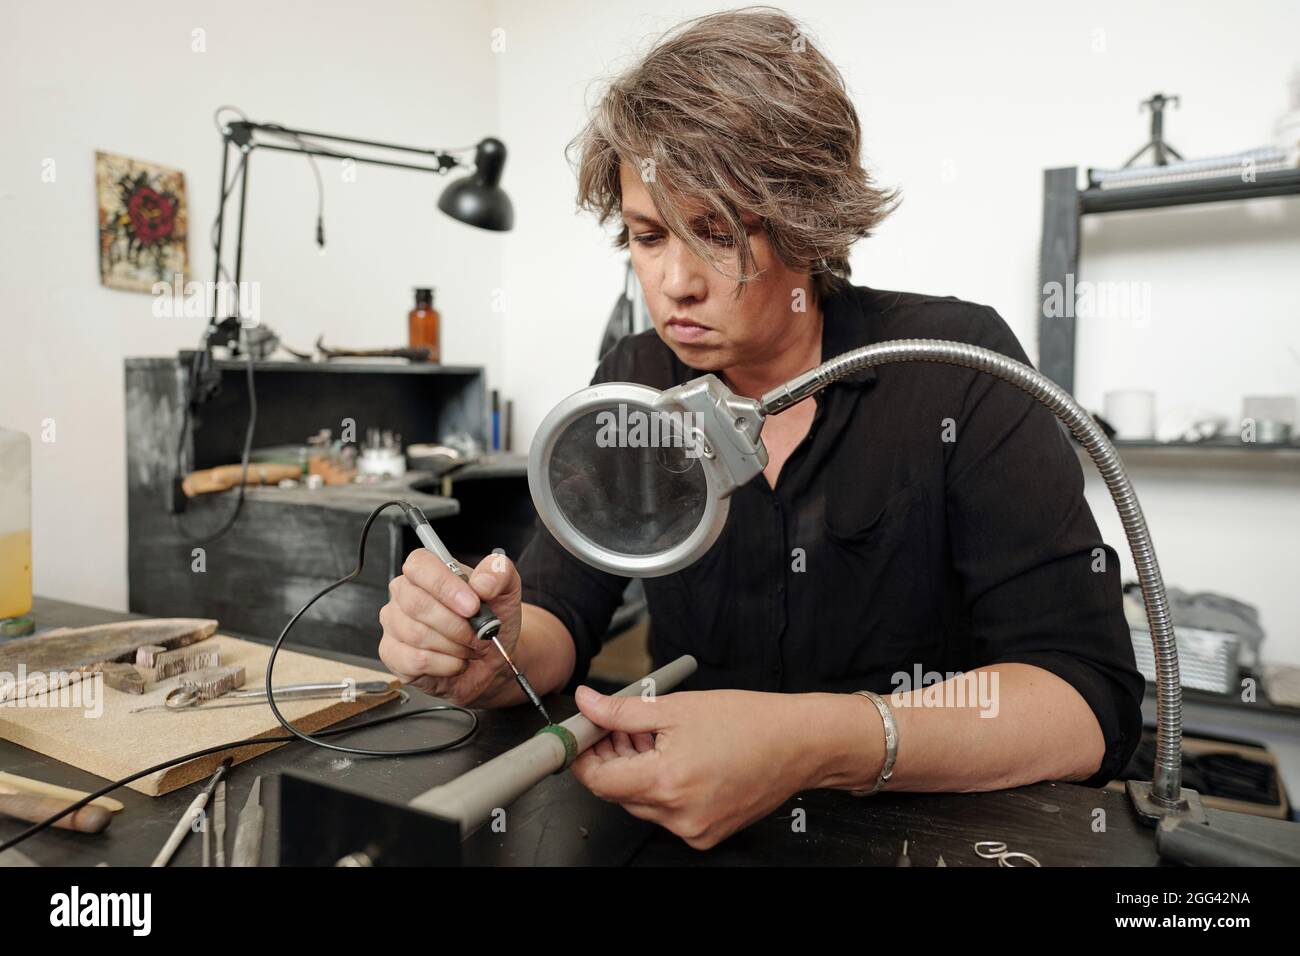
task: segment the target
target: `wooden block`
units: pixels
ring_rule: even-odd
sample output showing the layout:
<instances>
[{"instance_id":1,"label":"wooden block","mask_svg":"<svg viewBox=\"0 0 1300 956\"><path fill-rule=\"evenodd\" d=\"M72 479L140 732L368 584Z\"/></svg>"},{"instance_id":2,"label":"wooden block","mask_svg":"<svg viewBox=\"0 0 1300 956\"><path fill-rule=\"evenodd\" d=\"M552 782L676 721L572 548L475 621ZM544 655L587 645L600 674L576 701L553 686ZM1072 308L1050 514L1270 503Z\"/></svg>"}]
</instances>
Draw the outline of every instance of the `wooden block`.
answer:
<instances>
[{"instance_id":1,"label":"wooden block","mask_svg":"<svg viewBox=\"0 0 1300 956\"><path fill-rule=\"evenodd\" d=\"M148 645L137 648L135 662L139 666L154 668L158 655L166 652L168 649L161 645Z\"/></svg>"},{"instance_id":2,"label":"wooden block","mask_svg":"<svg viewBox=\"0 0 1300 956\"><path fill-rule=\"evenodd\" d=\"M209 700L219 697L229 691L243 686L245 682L245 669L238 665L208 667L181 676L180 686L195 690L200 700Z\"/></svg>"},{"instance_id":3,"label":"wooden block","mask_svg":"<svg viewBox=\"0 0 1300 956\"><path fill-rule=\"evenodd\" d=\"M284 734L268 706L188 708L180 712L159 709L133 714L132 709L162 704L167 693L176 688L170 680L140 696L104 689L101 712L95 720L82 710L68 707L0 707L0 737L110 780L123 778L180 755L235 740ZM310 682L333 682L351 678L358 682L384 680L394 686L399 682L390 674L283 649L277 657L274 676L276 685ZM127 786L146 795L160 795L210 776L224 757L232 756L236 765L283 744L270 742L217 753L144 776ZM361 696L353 702L339 699L287 700L277 703L282 713L297 728L309 734L393 699L389 695ZM268 646L214 634L223 660L262 681L269 652Z\"/></svg>"},{"instance_id":4,"label":"wooden block","mask_svg":"<svg viewBox=\"0 0 1300 956\"><path fill-rule=\"evenodd\" d=\"M58 629L0 644L0 675L8 675L8 680L0 679L0 703L44 693L77 682L94 664L114 662L132 663L141 646L160 645L168 649L196 643L215 633L218 621L209 619L173 618L169 619L140 619L82 628Z\"/></svg>"},{"instance_id":5,"label":"wooden block","mask_svg":"<svg viewBox=\"0 0 1300 956\"><path fill-rule=\"evenodd\" d=\"M205 641L199 644L165 651L154 656L154 680L159 681L189 672L217 666L221 663L219 651L213 642Z\"/></svg>"},{"instance_id":6,"label":"wooden block","mask_svg":"<svg viewBox=\"0 0 1300 956\"><path fill-rule=\"evenodd\" d=\"M91 665L90 672L102 674L106 685L121 692L138 695L143 694L145 689L145 679L134 666L124 663L111 662Z\"/></svg>"}]
</instances>

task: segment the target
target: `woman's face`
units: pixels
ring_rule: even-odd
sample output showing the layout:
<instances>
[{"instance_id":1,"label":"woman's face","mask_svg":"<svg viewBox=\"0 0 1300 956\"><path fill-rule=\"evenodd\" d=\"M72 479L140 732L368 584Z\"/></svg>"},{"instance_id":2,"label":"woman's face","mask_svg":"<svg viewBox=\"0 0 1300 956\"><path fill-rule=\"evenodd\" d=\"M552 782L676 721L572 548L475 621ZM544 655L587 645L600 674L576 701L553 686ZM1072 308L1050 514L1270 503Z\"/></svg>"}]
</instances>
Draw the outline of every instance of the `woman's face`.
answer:
<instances>
[{"instance_id":1,"label":"woman's face","mask_svg":"<svg viewBox=\"0 0 1300 956\"><path fill-rule=\"evenodd\" d=\"M653 325L661 338L686 365L707 372L767 363L789 346L795 323L806 320L814 311L809 276L792 272L774 253L765 231L757 220L746 222L750 247L759 273L736 299L737 283L694 254L683 241L668 231L635 168L624 162L620 170L622 218L628 229L631 261L645 295ZM739 272L737 251L729 246L730 236L713 234L707 222L695 221L696 234L714 246L722 268L732 273Z\"/></svg>"}]
</instances>

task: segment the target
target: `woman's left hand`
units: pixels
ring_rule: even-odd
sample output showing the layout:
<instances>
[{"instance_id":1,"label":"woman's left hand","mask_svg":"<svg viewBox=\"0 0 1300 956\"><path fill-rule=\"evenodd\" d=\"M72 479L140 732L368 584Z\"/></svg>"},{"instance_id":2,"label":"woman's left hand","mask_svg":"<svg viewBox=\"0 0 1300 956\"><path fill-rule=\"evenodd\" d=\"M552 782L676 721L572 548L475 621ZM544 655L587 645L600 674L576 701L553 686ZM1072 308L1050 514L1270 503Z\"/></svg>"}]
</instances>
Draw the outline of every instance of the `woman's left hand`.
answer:
<instances>
[{"instance_id":1,"label":"woman's left hand","mask_svg":"<svg viewBox=\"0 0 1300 956\"><path fill-rule=\"evenodd\" d=\"M731 690L680 692L652 698L606 696L582 685L574 696L581 713L612 733L575 759L572 773L597 797L620 804L632 814L664 826L696 849L707 849L779 807L794 793L818 785L822 757L817 751L804 696Z\"/></svg>"}]
</instances>

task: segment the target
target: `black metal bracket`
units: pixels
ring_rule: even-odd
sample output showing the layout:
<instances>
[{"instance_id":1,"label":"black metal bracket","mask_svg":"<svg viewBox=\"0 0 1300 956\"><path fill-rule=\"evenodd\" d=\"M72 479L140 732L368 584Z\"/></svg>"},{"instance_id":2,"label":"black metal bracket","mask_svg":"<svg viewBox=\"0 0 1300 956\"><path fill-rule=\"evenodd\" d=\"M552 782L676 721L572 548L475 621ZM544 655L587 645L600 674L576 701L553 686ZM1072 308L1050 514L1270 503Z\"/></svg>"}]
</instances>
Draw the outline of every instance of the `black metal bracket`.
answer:
<instances>
[{"instance_id":1,"label":"black metal bracket","mask_svg":"<svg viewBox=\"0 0 1300 956\"><path fill-rule=\"evenodd\" d=\"M229 123L225 130L225 136L236 146L242 147L251 145L253 128L251 123L241 121Z\"/></svg>"},{"instance_id":2,"label":"black metal bracket","mask_svg":"<svg viewBox=\"0 0 1300 956\"><path fill-rule=\"evenodd\" d=\"M1187 788L1181 788L1179 799L1176 806L1168 807L1156 799L1153 793L1151 781L1129 780L1125 784L1127 793L1136 809L1140 821L1147 826L1156 827L1162 819L1171 818L1202 824L1207 823L1208 819L1197 791Z\"/></svg>"},{"instance_id":3,"label":"black metal bracket","mask_svg":"<svg viewBox=\"0 0 1300 956\"><path fill-rule=\"evenodd\" d=\"M301 775L287 772L281 775L279 790L279 866L458 866L461 862L461 839L459 823L414 809L408 805L328 785Z\"/></svg>"},{"instance_id":4,"label":"black metal bracket","mask_svg":"<svg viewBox=\"0 0 1300 956\"><path fill-rule=\"evenodd\" d=\"M1168 155L1180 160L1183 158L1180 153L1165 141L1163 132L1164 110L1167 105L1180 106L1180 99L1177 95L1169 96L1156 92L1150 99L1140 102L1139 109L1146 107L1151 111L1150 140L1124 164L1124 168L1131 167L1134 162L1148 150L1153 150L1154 164L1158 166L1168 165Z\"/></svg>"}]
</instances>

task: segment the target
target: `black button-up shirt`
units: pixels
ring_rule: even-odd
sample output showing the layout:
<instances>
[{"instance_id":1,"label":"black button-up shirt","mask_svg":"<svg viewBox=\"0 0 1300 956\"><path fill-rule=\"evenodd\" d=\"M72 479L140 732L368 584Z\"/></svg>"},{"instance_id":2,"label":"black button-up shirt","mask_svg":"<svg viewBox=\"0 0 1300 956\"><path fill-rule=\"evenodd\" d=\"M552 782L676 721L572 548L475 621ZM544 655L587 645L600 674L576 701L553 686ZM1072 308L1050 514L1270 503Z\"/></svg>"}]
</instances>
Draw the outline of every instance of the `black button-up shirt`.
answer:
<instances>
[{"instance_id":1,"label":"black button-up shirt","mask_svg":"<svg viewBox=\"0 0 1300 956\"><path fill-rule=\"evenodd\" d=\"M1144 681L1137 669L1123 612L1117 555L1103 543L1083 494L1083 474L1068 437L1051 412L1013 386L972 370L932 363L903 363L861 371L818 392L812 427L783 465L774 489L762 473L734 492L724 532L704 557L678 573L643 581L651 620L650 650L656 667L686 652L696 656L700 668L684 689L732 688L782 692L895 690L897 673L949 676L985 665L1018 661L1040 667L1069 682L1093 709L1105 737L1106 757L1090 785L1101 785L1122 770L1139 742ZM1029 361L1005 322L990 308L958 300L850 286L823 302L823 359L869 343L902 338L940 338L985 346L1025 363ZM578 659L570 689L584 678L628 581L577 561L538 522L536 535L518 561L524 601L548 609L566 624L575 644ZM592 382L632 381L664 390L702 373L685 366L651 330L622 339L601 361Z\"/></svg>"}]
</instances>

